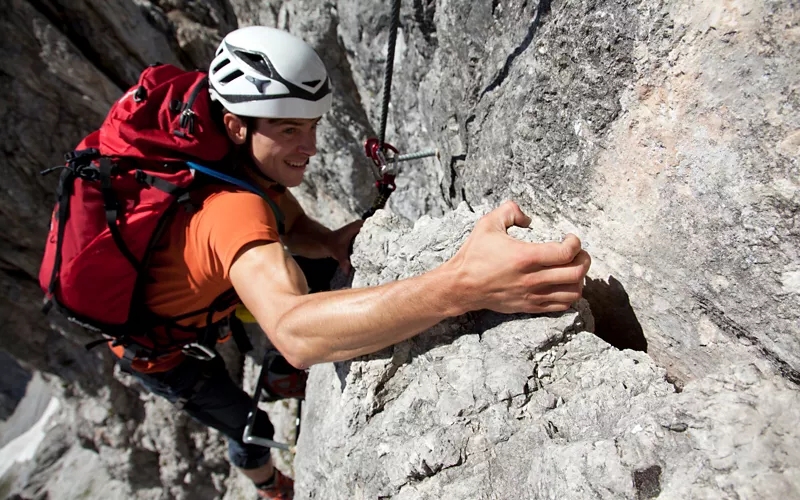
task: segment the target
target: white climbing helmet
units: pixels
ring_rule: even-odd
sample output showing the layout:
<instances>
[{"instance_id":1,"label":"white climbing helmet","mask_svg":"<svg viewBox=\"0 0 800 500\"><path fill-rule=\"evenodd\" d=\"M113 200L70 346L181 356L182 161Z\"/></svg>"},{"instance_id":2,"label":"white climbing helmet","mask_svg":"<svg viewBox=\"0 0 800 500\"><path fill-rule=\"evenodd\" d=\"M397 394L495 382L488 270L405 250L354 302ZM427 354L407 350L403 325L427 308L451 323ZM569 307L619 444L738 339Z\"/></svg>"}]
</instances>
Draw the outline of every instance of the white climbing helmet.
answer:
<instances>
[{"instance_id":1,"label":"white climbing helmet","mask_svg":"<svg viewBox=\"0 0 800 500\"><path fill-rule=\"evenodd\" d=\"M282 30L260 26L252 26L235 30L224 37L209 68L210 97L219 102L230 112L240 116L274 118L298 118L313 119L321 116L330 109L332 100L331 87L324 64L314 50L303 40Z\"/></svg>"}]
</instances>

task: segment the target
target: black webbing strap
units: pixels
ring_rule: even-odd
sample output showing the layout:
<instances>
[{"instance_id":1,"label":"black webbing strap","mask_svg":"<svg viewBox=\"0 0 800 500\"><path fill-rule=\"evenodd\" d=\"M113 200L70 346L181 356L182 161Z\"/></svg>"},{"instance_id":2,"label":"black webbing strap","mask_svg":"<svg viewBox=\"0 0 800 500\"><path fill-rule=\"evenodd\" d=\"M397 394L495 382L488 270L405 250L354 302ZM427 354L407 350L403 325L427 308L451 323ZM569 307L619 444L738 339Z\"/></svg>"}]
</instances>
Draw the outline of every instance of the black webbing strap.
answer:
<instances>
[{"instance_id":1,"label":"black webbing strap","mask_svg":"<svg viewBox=\"0 0 800 500\"><path fill-rule=\"evenodd\" d=\"M201 336L198 336L198 342L202 345L212 348L215 347L219 338L219 324L215 324L213 321L213 316L215 312L223 311L225 309L229 306L232 299L230 296L232 289L223 293L215 299L208 308L206 320L206 326Z\"/></svg>"},{"instance_id":2,"label":"black webbing strap","mask_svg":"<svg viewBox=\"0 0 800 500\"><path fill-rule=\"evenodd\" d=\"M200 391L209 379L211 375L205 370L202 371L194 385L188 390L183 392L176 400L173 405L176 409L181 410L185 409L193 395Z\"/></svg>"},{"instance_id":3,"label":"black webbing strap","mask_svg":"<svg viewBox=\"0 0 800 500\"><path fill-rule=\"evenodd\" d=\"M119 211L120 207L111 182L114 166L109 158L104 157L99 160L99 168L101 184L101 190L104 202L107 223L113 239L120 251L131 264L136 271L140 273L140 264L136 258L125 243L119 231L118 223Z\"/></svg>"},{"instance_id":4,"label":"black webbing strap","mask_svg":"<svg viewBox=\"0 0 800 500\"><path fill-rule=\"evenodd\" d=\"M254 349L253 346L248 337L242 321L234 314L230 314L228 321L228 325L235 343L240 353L244 354Z\"/></svg>"},{"instance_id":5,"label":"black webbing strap","mask_svg":"<svg viewBox=\"0 0 800 500\"><path fill-rule=\"evenodd\" d=\"M236 295L235 290L231 288L220 295L207 307L195 310L177 316L173 316L163 319L165 320L158 324L164 324L173 323L202 314L212 313L222 311L238 303L238 299Z\"/></svg>"},{"instance_id":6,"label":"black webbing strap","mask_svg":"<svg viewBox=\"0 0 800 500\"><path fill-rule=\"evenodd\" d=\"M52 272L47 294L48 298L43 307L43 312L46 313L52 308L54 295L62 260L62 249L66 225L70 212L70 200L75 176L72 170L67 169L62 173L57 191L58 207L57 217L58 223L56 250Z\"/></svg>"},{"instance_id":7,"label":"black webbing strap","mask_svg":"<svg viewBox=\"0 0 800 500\"><path fill-rule=\"evenodd\" d=\"M165 324L169 322L173 323L202 314L206 314L210 311L210 306L204 308L195 310L176 316L171 317L165 320Z\"/></svg>"},{"instance_id":8,"label":"black webbing strap","mask_svg":"<svg viewBox=\"0 0 800 500\"><path fill-rule=\"evenodd\" d=\"M139 182L153 187L173 196L179 197L186 193L186 189L165 180L159 177L148 174L141 170L136 170L133 177Z\"/></svg>"},{"instance_id":9,"label":"black webbing strap","mask_svg":"<svg viewBox=\"0 0 800 500\"><path fill-rule=\"evenodd\" d=\"M99 339L88 343L84 345L84 348L88 351L89 351L102 344L104 344L110 342L110 339L102 338L104 339Z\"/></svg>"}]
</instances>

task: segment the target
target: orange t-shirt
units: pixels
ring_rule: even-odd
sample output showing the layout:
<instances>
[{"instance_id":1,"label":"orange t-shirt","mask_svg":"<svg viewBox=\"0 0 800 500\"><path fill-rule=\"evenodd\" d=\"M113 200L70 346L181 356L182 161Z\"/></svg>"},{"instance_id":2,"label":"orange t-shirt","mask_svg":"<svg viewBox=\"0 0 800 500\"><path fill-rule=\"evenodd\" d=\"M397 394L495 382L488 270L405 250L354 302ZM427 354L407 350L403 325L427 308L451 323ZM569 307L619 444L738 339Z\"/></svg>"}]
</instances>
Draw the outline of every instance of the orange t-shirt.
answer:
<instances>
[{"instance_id":1,"label":"orange t-shirt","mask_svg":"<svg viewBox=\"0 0 800 500\"><path fill-rule=\"evenodd\" d=\"M201 199L210 191L199 209L192 213L179 209L170 227L154 250L149 270L152 281L145 289L145 305L157 315L168 318L208 307L217 297L231 288L229 270L237 254L245 245L256 241L275 242L279 241L276 219L268 203L258 195L248 192L226 190L210 187L207 191L198 193ZM131 365L134 370L146 373L167 371L180 363L185 355L178 351L151 361L135 359ZM185 326L202 327L206 325L207 312L178 322ZM213 321L219 321L232 312L235 306L214 314ZM272 199L281 206L287 197L269 190ZM122 357L124 349L120 346L111 348L117 356Z\"/></svg>"}]
</instances>

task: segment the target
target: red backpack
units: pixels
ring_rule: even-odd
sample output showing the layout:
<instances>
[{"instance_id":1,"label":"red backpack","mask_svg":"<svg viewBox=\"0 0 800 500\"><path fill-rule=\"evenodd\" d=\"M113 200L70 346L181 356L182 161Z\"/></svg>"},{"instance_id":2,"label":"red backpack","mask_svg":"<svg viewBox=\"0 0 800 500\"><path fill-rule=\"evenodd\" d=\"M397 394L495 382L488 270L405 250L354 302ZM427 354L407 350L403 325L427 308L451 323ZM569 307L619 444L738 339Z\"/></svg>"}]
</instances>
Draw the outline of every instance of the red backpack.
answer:
<instances>
[{"instance_id":1,"label":"red backpack","mask_svg":"<svg viewBox=\"0 0 800 500\"><path fill-rule=\"evenodd\" d=\"M213 123L206 74L201 72L187 72L170 65L150 66L142 73L138 82L113 105L100 129L87 136L76 149L65 156L66 165L47 170L63 169L39 278L45 297L45 311L54 305L71 320L103 335L103 339L90 343L87 348L106 342L125 347L124 365L135 359L152 360L180 350L200 358L214 357L219 328L210 323L214 312L224 310L239 301L232 288L207 308L172 318L159 317L144 308L143 294L148 278L148 263L153 249L172 219L172 215L188 200L190 191L213 182L233 185L260 194L272 206L282 234L282 215L270 197L240 179L206 166L224 159L231 149L227 135ZM206 328L179 327L176 321L207 313Z\"/></svg>"}]
</instances>

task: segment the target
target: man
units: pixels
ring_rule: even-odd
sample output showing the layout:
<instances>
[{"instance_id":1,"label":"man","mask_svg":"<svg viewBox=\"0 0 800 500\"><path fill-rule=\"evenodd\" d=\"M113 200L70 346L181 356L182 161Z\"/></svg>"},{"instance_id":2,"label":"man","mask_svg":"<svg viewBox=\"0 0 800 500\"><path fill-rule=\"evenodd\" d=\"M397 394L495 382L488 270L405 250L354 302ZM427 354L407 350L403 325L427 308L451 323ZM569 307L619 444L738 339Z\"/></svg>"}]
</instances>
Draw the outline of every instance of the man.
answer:
<instances>
[{"instance_id":1,"label":"man","mask_svg":"<svg viewBox=\"0 0 800 500\"><path fill-rule=\"evenodd\" d=\"M173 317L203 308L232 285L277 350L296 368L305 368L317 363L345 360L371 353L411 337L447 318L483 308L506 313L564 311L581 296L583 281L591 262L577 237L569 235L560 243L534 244L516 241L505 232L511 225L527 226L531 220L509 201L480 220L468 240L450 261L422 276L372 288L308 294L307 281L291 254L314 258L332 257L349 270L348 246L361 227L360 220L333 232L307 217L286 188L300 185L311 157L316 154L316 128L321 116L330 108L331 91L323 62L305 42L287 33L264 27L248 27L231 32L222 42L209 69L210 98L218 104L221 124L236 149L241 174L272 195L286 215L286 232L282 238L278 233L276 218L267 201L249 192L216 189L207 193L198 212L178 214L151 261L150 272L154 280L145 293L148 307L161 316ZM220 361L202 362L179 354L157 365L134 365L137 377L155 393L185 404L186 411L198 420L225 433L229 439L231 460L254 484L263 498L292 498L293 483L272 467L268 449L243 444L242 437L250 398L230 380ZM206 318L184 319L187 326L204 326Z\"/></svg>"}]
</instances>

